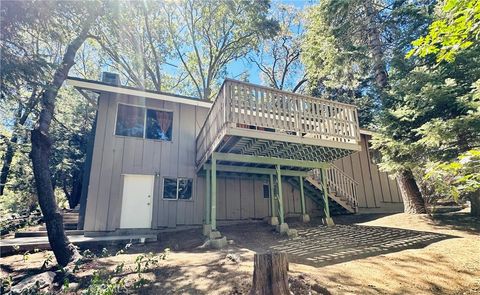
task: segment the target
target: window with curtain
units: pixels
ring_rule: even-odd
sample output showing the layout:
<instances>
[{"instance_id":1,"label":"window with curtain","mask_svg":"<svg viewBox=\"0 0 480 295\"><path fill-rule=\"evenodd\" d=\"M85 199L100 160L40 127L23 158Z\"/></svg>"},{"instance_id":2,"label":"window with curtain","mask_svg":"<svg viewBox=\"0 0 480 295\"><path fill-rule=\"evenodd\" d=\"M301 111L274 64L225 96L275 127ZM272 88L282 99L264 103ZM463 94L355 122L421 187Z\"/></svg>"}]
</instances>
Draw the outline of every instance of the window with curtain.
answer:
<instances>
[{"instance_id":1,"label":"window with curtain","mask_svg":"<svg viewBox=\"0 0 480 295\"><path fill-rule=\"evenodd\" d=\"M144 138L144 127L145 109L141 107L120 104L118 105L117 114L116 128L115 135L136 137Z\"/></svg>"},{"instance_id":2,"label":"window with curtain","mask_svg":"<svg viewBox=\"0 0 480 295\"><path fill-rule=\"evenodd\" d=\"M189 200L192 198L193 184L193 180L186 178L164 178L163 187L163 199L172 200Z\"/></svg>"},{"instance_id":3,"label":"window with curtain","mask_svg":"<svg viewBox=\"0 0 480 295\"><path fill-rule=\"evenodd\" d=\"M172 140L173 118L173 112L152 109L148 109L141 107L122 104L118 104L115 135L134 137L158 140L170 141Z\"/></svg>"},{"instance_id":4,"label":"window with curtain","mask_svg":"<svg viewBox=\"0 0 480 295\"><path fill-rule=\"evenodd\" d=\"M172 140L173 114L172 112L163 111L150 109L147 109L146 130L146 138L151 139L170 141Z\"/></svg>"}]
</instances>

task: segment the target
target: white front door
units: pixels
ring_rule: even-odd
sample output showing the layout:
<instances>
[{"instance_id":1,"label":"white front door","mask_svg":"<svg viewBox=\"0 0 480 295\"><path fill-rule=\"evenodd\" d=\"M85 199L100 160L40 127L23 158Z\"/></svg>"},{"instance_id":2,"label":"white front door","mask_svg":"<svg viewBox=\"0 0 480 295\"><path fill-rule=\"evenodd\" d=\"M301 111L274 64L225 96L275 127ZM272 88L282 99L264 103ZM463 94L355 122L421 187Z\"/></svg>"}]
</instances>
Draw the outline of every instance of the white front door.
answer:
<instances>
[{"instance_id":1,"label":"white front door","mask_svg":"<svg viewBox=\"0 0 480 295\"><path fill-rule=\"evenodd\" d=\"M120 228L151 228L152 215L153 199L154 175L124 175L124 181L121 216Z\"/></svg>"}]
</instances>

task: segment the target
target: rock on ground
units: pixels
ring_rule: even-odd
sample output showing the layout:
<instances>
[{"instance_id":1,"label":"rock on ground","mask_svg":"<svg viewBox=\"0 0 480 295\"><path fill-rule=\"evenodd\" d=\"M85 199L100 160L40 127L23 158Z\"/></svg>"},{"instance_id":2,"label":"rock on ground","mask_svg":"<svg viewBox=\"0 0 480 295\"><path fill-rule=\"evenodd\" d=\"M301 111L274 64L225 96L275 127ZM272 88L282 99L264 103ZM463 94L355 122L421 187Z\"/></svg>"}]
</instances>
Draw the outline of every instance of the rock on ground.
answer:
<instances>
[{"instance_id":1,"label":"rock on ground","mask_svg":"<svg viewBox=\"0 0 480 295\"><path fill-rule=\"evenodd\" d=\"M32 276L28 277L24 279L11 288L11 294L19 294L30 293L36 290L51 286L55 277L55 273L50 271L42 273Z\"/></svg>"}]
</instances>

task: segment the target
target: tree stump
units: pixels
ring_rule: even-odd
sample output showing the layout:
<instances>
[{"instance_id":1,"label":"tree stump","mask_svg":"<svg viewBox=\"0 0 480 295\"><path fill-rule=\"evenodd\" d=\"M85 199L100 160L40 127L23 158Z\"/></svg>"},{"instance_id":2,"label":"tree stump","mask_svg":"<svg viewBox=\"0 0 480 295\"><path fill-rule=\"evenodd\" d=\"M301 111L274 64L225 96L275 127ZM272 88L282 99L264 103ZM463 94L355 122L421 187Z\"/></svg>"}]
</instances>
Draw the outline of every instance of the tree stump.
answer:
<instances>
[{"instance_id":1,"label":"tree stump","mask_svg":"<svg viewBox=\"0 0 480 295\"><path fill-rule=\"evenodd\" d=\"M254 295L290 295L288 284L288 265L287 254L282 252L270 252L272 253L256 254L254 256L254 265L253 284L249 294Z\"/></svg>"}]
</instances>

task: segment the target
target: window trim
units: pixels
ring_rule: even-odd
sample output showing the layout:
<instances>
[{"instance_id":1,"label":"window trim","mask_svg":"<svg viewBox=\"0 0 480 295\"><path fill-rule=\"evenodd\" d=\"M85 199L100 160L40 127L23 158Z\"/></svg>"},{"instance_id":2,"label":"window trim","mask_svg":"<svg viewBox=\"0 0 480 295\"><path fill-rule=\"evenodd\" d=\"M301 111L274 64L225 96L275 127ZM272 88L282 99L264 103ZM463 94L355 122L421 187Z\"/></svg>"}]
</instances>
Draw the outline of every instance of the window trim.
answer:
<instances>
[{"instance_id":1,"label":"window trim","mask_svg":"<svg viewBox=\"0 0 480 295\"><path fill-rule=\"evenodd\" d=\"M159 108L153 107L149 107L136 104L120 102L117 102L116 105L114 125L113 131L113 135L117 137L138 139L157 142L168 143L173 143L174 141L174 128L175 114L174 110ZM143 137L136 137L132 136L118 135L116 134L118 114L118 108L120 104L128 106L139 107L144 109L145 110L144 115ZM167 141L168 140L154 139L146 138L146 126L147 114L147 110L151 110L168 112L172 113L172 136L171 140Z\"/></svg>"},{"instance_id":2,"label":"window trim","mask_svg":"<svg viewBox=\"0 0 480 295\"><path fill-rule=\"evenodd\" d=\"M162 200L169 201L193 201L194 197L194 178L186 177L165 176L164 176L162 178ZM178 198L179 192L179 181L181 180L191 180L192 182L192 188L191 197L188 199L180 199ZM165 189L165 179L168 179L176 179L177 186L176 187L176 198L174 199L166 198L164 197Z\"/></svg>"}]
</instances>

